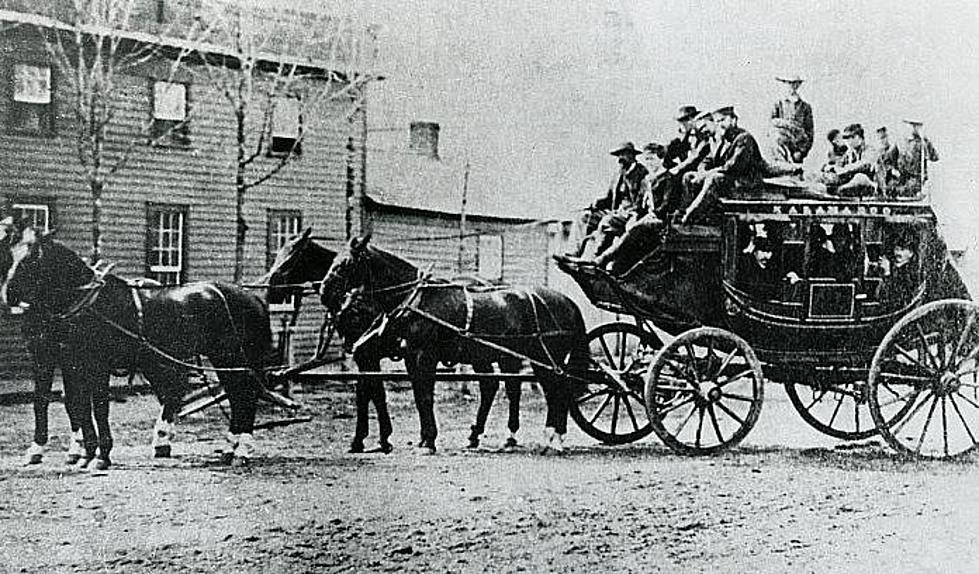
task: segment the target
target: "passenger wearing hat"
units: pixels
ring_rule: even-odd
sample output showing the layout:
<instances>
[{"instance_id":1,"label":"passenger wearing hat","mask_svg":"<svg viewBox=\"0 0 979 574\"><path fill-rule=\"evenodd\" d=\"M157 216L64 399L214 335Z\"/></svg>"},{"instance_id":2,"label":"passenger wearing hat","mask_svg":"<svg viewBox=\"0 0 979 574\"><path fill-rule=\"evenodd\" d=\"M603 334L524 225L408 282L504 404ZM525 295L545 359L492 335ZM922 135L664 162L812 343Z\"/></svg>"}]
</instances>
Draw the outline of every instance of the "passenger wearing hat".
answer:
<instances>
[{"instance_id":1,"label":"passenger wearing hat","mask_svg":"<svg viewBox=\"0 0 979 574\"><path fill-rule=\"evenodd\" d=\"M915 119L905 119L904 122L910 125L911 132L901 154L900 163L901 181L897 188L896 193L897 197L917 197L921 192L922 187L928 176L928 163L939 161L939 157L931 141L921 133L922 122Z\"/></svg>"},{"instance_id":2,"label":"passenger wearing hat","mask_svg":"<svg viewBox=\"0 0 979 574\"><path fill-rule=\"evenodd\" d=\"M754 297L767 300L774 299L780 291L781 277L773 261L774 246L772 241L767 237L759 236L752 239L747 249L739 255L737 266L737 281L738 287Z\"/></svg>"},{"instance_id":3,"label":"passenger wearing hat","mask_svg":"<svg viewBox=\"0 0 979 574\"><path fill-rule=\"evenodd\" d=\"M759 187L763 176L768 168L761 155L757 142L751 134L737 125L738 117L732 105L717 109L713 114L713 118L717 125L719 146L715 161L707 171L685 177L684 184L687 196L694 198L684 212L681 222L686 223L705 218L719 198L726 197L735 191L749 192Z\"/></svg>"},{"instance_id":4,"label":"passenger wearing hat","mask_svg":"<svg viewBox=\"0 0 979 574\"><path fill-rule=\"evenodd\" d=\"M872 196L877 192L876 175L877 162L873 153L866 144L863 127L858 122L847 126L843 131L843 137L848 147L847 151L837 165L828 167L824 173L824 182L828 185L837 186L837 192L841 195L855 197Z\"/></svg>"},{"instance_id":5,"label":"passenger wearing hat","mask_svg":"<svg viewBox=\"0 0 979 574\"><path fill-rule=\"evenodd\" d=\"M696 118L700 112L695 105L685 105L680 107L675 118L678 124L678 135L668 144L664 161L667 170L673 168L685 160L698 143L698 139L696 127Z\"/></svg>"},{"instance_id":6,"label":"passenger wearing hat","mask_svg":"<svg viewBox=\"0 0 979 574\"><path fill-rule=\"evenodd\" d=\"M876 152L877 163L876 172L878 189L883 196L893 197L902 178L899 165L900 161L900 153L896 145L890 142L886 126L879 126L876 131L878 138L878 146Z\"/></svg>"},{"instance_id":7,"label":"passenger wearing hat","mask_svg":"<svg viewBox=\"0 0 979 574\"><path fill-rule=\"evenodd\" d=\"M802 163L812 147L814 139L814 130L812 110L810 104L806 102L799 96L798 91L803 81L797 74L789 76L777 76L776 80L784 84L786 91L785 96L774 104L771 114L771 120L774 131L774 138L775 142L772 159L778 162L785 162L798 164Z\"/></svg>"},{"instance_id":8,"label":"passenger wearing hat","mask_svg":"<svg viewBox=\"0 0 979 574\"><path fill-rule=\"evenodd\" d=\"M610 155L617 157L620 168L612 180L608 190L603 196L595 200L585 211L579 223L582 230L583 238L576 252L569 254L572 259L583 258L589 260L608 247L613 238L624 231L626 222L643 214L639 212L646 209L649 192L649 181L647 168L637 161L640 151L630 142L626 142L611 150Z\"/></svg>"}]
</instances>

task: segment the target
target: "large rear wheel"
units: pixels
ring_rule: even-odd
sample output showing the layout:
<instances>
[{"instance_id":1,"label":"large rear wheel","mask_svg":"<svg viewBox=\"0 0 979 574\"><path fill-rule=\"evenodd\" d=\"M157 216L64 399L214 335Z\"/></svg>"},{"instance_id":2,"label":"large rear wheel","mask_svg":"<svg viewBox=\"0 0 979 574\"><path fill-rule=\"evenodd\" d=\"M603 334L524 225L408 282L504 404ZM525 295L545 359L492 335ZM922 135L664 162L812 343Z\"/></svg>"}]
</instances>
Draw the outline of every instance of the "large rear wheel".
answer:
<instances>
[{"instance_id":1,"label":"large rear wheel","mask_svg":"<svg viewBox=\"0 0 979 574\"><path fill-rule=\"evenodd\" d=\"M685 332L658 352L646 376L645 395L648 415L653 429L663 442L677 452L692 455L715 454L736 445L742 441L757 421L762 405L764 380L761 365L749 345L742 338L722 329L703 327Z\"/></svg>"},{"instance_id":2,"label":"large rear wheel","mask_svg":"<svg viewBox=\"0 0 979 574\"><path fill-rule=\"evenodd\" d=\"M871 416L867 399L866 385L863 381L849 382L819 382L809 385L785 383L785 390L790 401L805 422L820 432L833 437L845 440L859 440L868 438L877 434L877 429Z\"/></svg>"},{"instance_id":3,"label":"large rear wheel","mask_svg":"<svg viewBox=\"0 0 979 574\"><path fill-rule=\"evenodd\" d=\"M644 405L642 393L644 376L655 352L663 345L657 336L633 323L617 322L600 325L588 334L591 359L588 374L589 383L576 397L570 408L571 417L586 435L607 444L624 444L642 439L652 432Z\"/></svg>"},{"instance_id":4,"label":"large rear wheel","mask_svg":"<svg viewBox=\"0 0 979 574\"><path fill-rule=\"evenodd\" d=\"M878 347L871 365L868 388L870 413L883 438L901 455L918 458L943 459L958 457L975 450L979 442L979 327L979 304L960 300L943 300L927 304L911 312L895 324Z\"/></svg>"}]
</instances>

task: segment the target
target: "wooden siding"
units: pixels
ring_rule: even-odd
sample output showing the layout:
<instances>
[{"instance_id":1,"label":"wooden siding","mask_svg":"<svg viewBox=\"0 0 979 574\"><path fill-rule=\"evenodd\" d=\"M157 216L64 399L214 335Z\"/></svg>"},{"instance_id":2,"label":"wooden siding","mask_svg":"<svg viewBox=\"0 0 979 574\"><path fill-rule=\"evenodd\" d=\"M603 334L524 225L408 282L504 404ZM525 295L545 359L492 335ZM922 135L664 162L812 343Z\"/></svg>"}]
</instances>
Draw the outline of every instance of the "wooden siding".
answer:
<instances>
[{"instance_id":1,"label":"wooden siding","mask_svg":"<svg viewBox=\"0 0 979 574\"><path fill-rule=\"evenodd\" d=\"M117 274L142 277L145 270L146 204L150 203L179 204L188 208L185 280L230 280L233 273L235 224L234 217L234 121L230 106L216 90L192 82L189 95L192 109L189 147L153 147L140 143L127 164L110 182L103 196L103 258L116 264ZM298 209L305 225L312 225L318 235L344 239L349 174L362 180L363 118L359 114L348 120L348 104L333 102L304 114L303 154L270 180L247 192L245 217L249 227L246 246L246 281L264 273L267 260L267 213L270 208ZM3 177L2 197L9 199L53 198L59 239L85 256L89 253L91 212L89 194L75 146L67 84L55 78L56 129L54 137L15 135L7 129L10 95L9 69L21 61L46 62L44 49L33 40L37 32L7 33L0 41L0 80L6 83L0 91L0 171ZM160 76L150 66L145 74L119 78L118 113L109 131L108 153L118 153L143 131L151 113L152 78ZM16 318L4 313L0 320L0 377L25 374L26 357ZM321 314L304 313L300 325L317 327ZM273 159L259 158L257 170L265 170ZM307 354L316 342L297 341ZM251 117L262 117L256 109Z\"/></svg>"}]
</instances>

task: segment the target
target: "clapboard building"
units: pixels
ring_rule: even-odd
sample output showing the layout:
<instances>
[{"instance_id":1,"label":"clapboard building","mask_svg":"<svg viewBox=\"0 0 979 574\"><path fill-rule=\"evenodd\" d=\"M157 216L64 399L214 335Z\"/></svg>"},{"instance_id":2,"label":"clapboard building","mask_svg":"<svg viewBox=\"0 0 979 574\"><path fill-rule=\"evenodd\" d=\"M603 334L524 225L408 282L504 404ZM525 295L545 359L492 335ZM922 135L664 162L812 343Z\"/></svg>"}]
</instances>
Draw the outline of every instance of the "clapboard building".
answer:
<instances>
[{"instance_id":1,"label":"clapboard building","mask_svg":"<svg viewBox=\"0 0 979 574\"><path fill-rule=\"evenodd\" d=\"M548 285L553 272L550 255L555 251L554 242L560 240L563 227L559 222L520 215L523 206L514 205L508 210L493 206L507 191L496 189L477 173L471 173L465 161L446 160L439 155L440 126L433 122L411 122L410 126L373 140L395 142L371 144L362 212L364 229L372 232L374 242L408 259L423 269L431 269L436 276L476 275L484 279L516 285Z\"/></svg>"},{"instance_id":2,"label":"clapboard building","mask_svg":"<svg viewBox=\"0 0 979 574\"><path fill-rule=\"evenodd\" d=\"M169 61L150 59L116 78L116 88L111 95L116 114L109 126L105 148L115 154L132 147L128 162L112 178L102 197L102 258L117 265L114 271L124 276L153 278L169 284L201 280L232 280L236 229L235 205L236 121L221 92L189 71L168 75ZM79 157L70 89L38 32L59 27L59 2L0 2L0 158L0 200L46 229L57 229L57 238L86 256L91 248L91 195ZM307 224L339 243L359 226L358 201L351 198L362 193L366 126L363 109L352 104L358 95L348 98L323 103L312 113L300 113L286 101L275 107L272 135L280 146L254 159L254 170L270 167L281 153L294 153L289 141L302 133L301 150L279 174L247 192L244 218L249 226L245 252L245 278L261 277L278 245ZM122 34L129 46L171 41L153 28L167 19L184 17L198 3L146 1L135 4L134 29ZM16 315L0 314L0 380L26 374L26 356ZM160 133L175 121L182 127L150 145L145 132ZM311 325L320 318L311 316L302 320ZM307 57L306 65L321 65Z\"/></svg>"}]
</instances>

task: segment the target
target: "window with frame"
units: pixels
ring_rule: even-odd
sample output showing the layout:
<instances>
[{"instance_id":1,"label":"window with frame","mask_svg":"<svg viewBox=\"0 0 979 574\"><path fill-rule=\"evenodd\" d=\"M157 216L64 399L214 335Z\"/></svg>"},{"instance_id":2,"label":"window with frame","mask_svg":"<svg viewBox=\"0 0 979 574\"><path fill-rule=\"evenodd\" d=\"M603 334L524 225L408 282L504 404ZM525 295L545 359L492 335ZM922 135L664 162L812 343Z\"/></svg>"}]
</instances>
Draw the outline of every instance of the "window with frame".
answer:
<instances>
[{"instance_id":1,"label":"window with frame","mask_svg":"<svg viewBox=\"0 0 979 574\"><path fill-rule=\"evenodd\" d=\"M267 267L270 267L280 249L293 237L300 234L302 229L302 213L297 210L274 210L269 209ZM270 311L291 311L296 307L296 296L282 297L273 297L271 294L268 302Z\"/></svg>"},{"instance_id":2,"label":"window with frame","mask_svg":"<svg viewBox=\"0 0 979 574\"><path fill-rule=\"evenodd\" d=\"M189 145L190 141L188 116L189 104L189 86L183 83L162 81L154 81L152 85L152 123L151 132L152 140L158 145Z\"/></svg>"},{"instance_id":3,"label":"window with frame","mask_svg":"<svg viewBox=\"0 0 979 574\"><path fill-rule=\"evenodd\" d=\"M301 154L302 150L301 140L302 134L302 124L301 101L298 97L280 97L272 98L273 109L269 153L273 155L280 155Z\"/></svg>"},{"instance_id":4,"label":"window with frame","mask_svg":"<svg viewBox=\"0 0 979 574\"><path fill-rule=\"evenodd\" d=\"M10 128L16 132L37 135L46 135L53 132L54 124L52 70L50 66L33 64L20 63L13 66L10 117Z\"/></svg>"},{"instance_id":5,"label":"window with frame","mask_svg":"<svg viewBox=\"0 0 979 574\"><path fill-rule=\"evenodd\" d=\"M45 232L51 231L53 227L52 213L51 206L45 203L20 203L16 202L11 204L12 209L19 220L32 226L36 229Z\"/></svg>"},{"instance_id":6,"label":"window with frame","mask_svg":"<svg viewBox=\"0 0 979 574\"><path fill-rule=\"evenodd\" d=\"M148 209L147 252L147 261L146 276L167 285L181 284L184 280L185 264L186 226L188 210L186 206L162 205L150 205Z\"/></svg>"}]
</instances>

